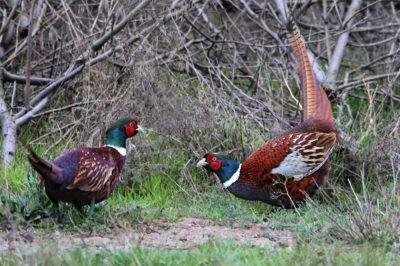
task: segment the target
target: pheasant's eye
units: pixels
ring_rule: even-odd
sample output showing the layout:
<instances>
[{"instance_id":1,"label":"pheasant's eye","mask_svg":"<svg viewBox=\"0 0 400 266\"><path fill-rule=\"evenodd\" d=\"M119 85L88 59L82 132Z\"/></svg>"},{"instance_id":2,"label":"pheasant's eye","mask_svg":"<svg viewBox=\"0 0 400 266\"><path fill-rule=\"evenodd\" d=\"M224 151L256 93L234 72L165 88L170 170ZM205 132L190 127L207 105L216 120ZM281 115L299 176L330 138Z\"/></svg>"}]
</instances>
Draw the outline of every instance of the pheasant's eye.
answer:
<instances>
[{"instance_id":1,"label":"pheasant's eye","mask_svg":"<svg viewBox=\"0 0 400 266\"><path fill-rule=\"evenodd\" d=\"M212 161L216 161L217 159L218 158L214 157L213 156Z\"/></svg>"}]
</instances>

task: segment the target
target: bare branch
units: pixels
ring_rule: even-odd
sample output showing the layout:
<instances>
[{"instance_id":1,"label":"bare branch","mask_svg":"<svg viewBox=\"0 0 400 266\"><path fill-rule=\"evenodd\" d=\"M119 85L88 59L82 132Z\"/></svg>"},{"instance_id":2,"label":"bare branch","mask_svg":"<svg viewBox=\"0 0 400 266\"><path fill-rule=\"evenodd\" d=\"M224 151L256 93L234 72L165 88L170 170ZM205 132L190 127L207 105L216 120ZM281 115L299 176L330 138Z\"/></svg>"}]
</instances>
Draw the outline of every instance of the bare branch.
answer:
<instances>
[{"instance_id":1,"label":"bare branch","mask_svg":"<svg viewBox=\"0 0 400 266\"><path fill-rule=\"evenodd\" d=\"M19 75L11 73L4 69L3 71L4 77L4 81L7 82L15 82L21 84L25 84L26 82L26 77L22 75ZM30 83L33 85L45 85L55 80L47 78L31 76L30 79Z\"/></svg>"},{"instance_id":2,"label":"bare branch","mask_svg":"<svg viewBox=\"0 0 400 266\"><path fill-rule=\"evenodd\" d=\"M27 42L26 62L25 66L25 70L26 82L24 90L24 98L25 108L30 109L29 102L32 92L30 85L31 71L31 67L32 47L32 41L33 21L33 16L35 4L36 0L32 0L31 3L29 19L29 24Z\"/></svg>"},{"instance_id":3,"label":"bare branch","mask_svg":"<svg viewBox=\"0 0 400 266\"><path fill-rule=\"evenodd\" d=\"M347 82L337 87L338 90L342 90L347 88L359 86L359 85L378 80L390 77L395 76L399 74L399 72L396 72L392 73L386 73L372 76L353 81Z\"/></svg>"},{"instance_id":4,"label":"bare branch","mask_svg":"<svg viewBox=\"0 0 400 266\"><path fill-rule=\"evenodd\" d=\"M346 23L344 24L346 29L339 37L332 55L330 59L330 64L327 71L326 84L331 88L336 88L336 79L342 60L344 54L345 48L347 44L350 32L348 30L352 27L353 21L353 14L360 8L362 1L360 0L352 0L351 4L348 9L344 20Z\"/></svg>"},{"instance_id":5,"label":"bare branch","mask_svg":"<svg viewBox=\"0 0 400 266\"><path fill-rule=\"evenodd\" d=\"M106 33L92 44L91 49L95 52L99 50L104 44L125 27L140 10L147 6L150 2L150 0L142 0L135 8L128 13L128 15L111 30Z\"/></svg>"},{"instance_id":6,"label":"bare branch","mask_svg":"<svg viewBox=\"0 0 400 266\"><path fill-rule=\"evenodd\" d=\"M0 36L5 32L9 25L12 19L16 13L17 9L17 8L19 5L21 0L17 0L19 1L15 2L14 6L13 6L11 11L8 17L4 20L2 25L0 29Z\"/></svg>"},{"instance_id":7,"label":"bare branch","mask_svg":"<svg viewBox=\"0 0 400 266\"><path fill-rule=\"evenodd\" d=\"M47 104L48 103L48 99L49 98L45 97L38 103L22 116L15 120L15 123L16 127L20 127L23 124L27 122L32 118L36 115L35 114L42 110Z\"/></svg>"},{"instance_id":8,"label":"bare branch","mask_svg":"<svg viewBox=\"0 0 400 266\"><path fill-rule=\"evenodd\" d=\"M275 3L278 9L280 14L280 18L283 25L287 25L289 17L288 11L288 7L286 1L287 0L275 0Z\"/></svg>"}]
</instances>

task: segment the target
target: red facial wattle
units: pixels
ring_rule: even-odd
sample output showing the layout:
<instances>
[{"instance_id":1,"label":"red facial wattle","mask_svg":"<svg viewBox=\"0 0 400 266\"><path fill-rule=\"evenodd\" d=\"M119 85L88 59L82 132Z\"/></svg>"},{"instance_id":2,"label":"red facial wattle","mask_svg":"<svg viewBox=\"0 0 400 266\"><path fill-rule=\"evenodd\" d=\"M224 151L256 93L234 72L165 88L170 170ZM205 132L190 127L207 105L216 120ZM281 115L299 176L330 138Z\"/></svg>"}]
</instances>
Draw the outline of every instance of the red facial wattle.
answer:
<instances>
[{"instance_id":1,"label":"red facial wattle","mask_svg":"<svg viewBox=\"0 0 400 266\"><path fill-rule=\"evenodd\" d=\"M219 170L221 166L221 162L217 160L213 161L209 163L210 168L214 171L218 171Z\"/></svg>"},{"instance_id":2,"label":"red facial wattle","mask_svg":"<svg viewBox=\"0 0 400 266\"><path fill-rule=\"evenodd\" d=\"M128 138L129 137L133 137L136 133L136 125L135 125L132 123L129 124L124 126L125 132Z\"/></svg>"},{"instance_id":3,"label":"red facial wattle","mask_svg":"<svg viewBox=\"0 0 400 266\"><path fill-rule=\"evenodd\" d=\"M222 165L222 162L215 154L209 153L205 155L204 158L207 164L209 169L215 172L219 171Z\"/></svg>"}]
</instances>

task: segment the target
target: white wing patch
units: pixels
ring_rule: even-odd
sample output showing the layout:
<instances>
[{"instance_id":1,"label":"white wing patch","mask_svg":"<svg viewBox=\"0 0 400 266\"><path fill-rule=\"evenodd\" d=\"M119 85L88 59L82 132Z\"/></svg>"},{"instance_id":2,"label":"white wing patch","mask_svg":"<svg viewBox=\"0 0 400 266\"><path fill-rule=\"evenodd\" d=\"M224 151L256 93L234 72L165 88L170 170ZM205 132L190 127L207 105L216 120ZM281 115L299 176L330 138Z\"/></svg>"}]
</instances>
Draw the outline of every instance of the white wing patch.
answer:
<instances>
[{"instance_id":1,"label":"white wing patch","mask_svg":"<svg viewBox=\"0 0 400 266\"><path fill-rule=\"evenodd\" d=\"M328 159L333 150L336 139L336 135L333 133L315 133L294 134L289 136L292 138L292 145L289 150L290 151L278 167L272 169L271 173L283 175L287 177L293 177L295 181L299 181L304 177L312 174L318 170Z\"/></svg>"},{"instance_id":2,"label":"white wing patch","mask_svg":"<svg viewBox=\"0 0 400 266\"><path fill-rule=\"evenodd\" d=\"M296 150L289 154L288 154L278 167L272 169L271 173L276 174L280 174L289 177L293 177L297 181L301 180L302 177L304 177L304 174L310 171L312 167L310 165L303 161L302 155Z\"/></svg>"}]
</instances>

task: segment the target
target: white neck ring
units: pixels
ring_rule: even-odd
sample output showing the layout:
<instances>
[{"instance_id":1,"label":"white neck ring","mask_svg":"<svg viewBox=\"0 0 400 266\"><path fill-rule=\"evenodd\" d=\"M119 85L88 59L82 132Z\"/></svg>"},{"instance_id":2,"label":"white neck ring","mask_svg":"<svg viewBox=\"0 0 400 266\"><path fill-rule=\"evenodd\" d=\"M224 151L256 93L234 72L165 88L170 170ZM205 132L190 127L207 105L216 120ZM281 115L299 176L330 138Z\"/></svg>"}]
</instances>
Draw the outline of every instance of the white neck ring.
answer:
<instances>
[{"instance_id":1,"label":"white neck ring","mask_svg":"<svg viewBox=\"0 0 400 266\"><path fill-rule=\"evenodd\" d=\"M126 156L126 148L116 146L112 145L106 145L106 147L109 147L114 149L118 151L122 156Z\"/></svg>"},{"instance_id":2,"label":"white neck ring","mask_svg":"<svg viewBox=\"0 0 400 266\"><path fill-rule=\"evenodd\" d=\"M239 166L235 173L231 176L231 178L223 183L223 187L226 188L228 188L230 186L239 179L240 175L241 165L243 164L239 164Z\"/></svg>"}]
</instances>

